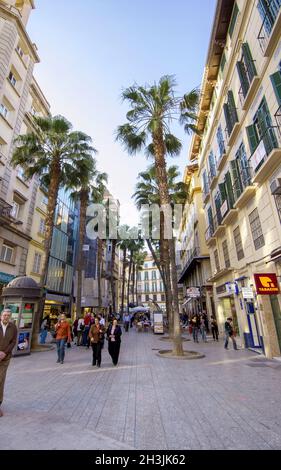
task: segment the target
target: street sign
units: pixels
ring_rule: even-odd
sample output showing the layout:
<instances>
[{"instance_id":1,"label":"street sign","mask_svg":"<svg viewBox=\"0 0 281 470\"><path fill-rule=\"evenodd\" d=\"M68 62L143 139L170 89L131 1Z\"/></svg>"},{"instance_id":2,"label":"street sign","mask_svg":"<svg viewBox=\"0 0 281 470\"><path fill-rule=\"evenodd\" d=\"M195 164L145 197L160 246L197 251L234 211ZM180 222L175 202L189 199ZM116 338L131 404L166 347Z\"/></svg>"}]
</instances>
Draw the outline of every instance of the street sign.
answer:
<instances>
[{"instance_id":1,"label":"street sign","mask_svg":"<svg viewBox=\"0 0 281 470\"><path fill-rule=\"evenodd\" d=\"M279 287L276 275L275 273L260 273L258 274L254 274L255 281L257 292L257 294L262 295L275 295L279 293Z\"/></svg>"},{"instance_id":2,"label":"street sign","mask_svg":"<svg viewBox=\"0 0 281 470\"><path fill-rule=\"evenodd\" d=\"M188 297L195 298L200 297L200 289L197 287L190 287L186 289L186 296Z\"/></svg>"},{"instance_id":3,"label":"street sign","mask_svg":"<svg viewBox=\"0 0 281 470\"><path fill-rule=\"evenodd\" d=\"M89 245L83 245L82 251L89 251Z\"/></svg>"},{"instance_id":4,"label":"street sign","mask_svg":"<svg viewBox=\"0 0 281 470\"><path fill-rule=\"evenodd\" d=\"M241 292L242 290L242 295L244 299L253 299L254 297L254 293L252 288L250 287L242 287Z\"/></svg>"}]
</instances>

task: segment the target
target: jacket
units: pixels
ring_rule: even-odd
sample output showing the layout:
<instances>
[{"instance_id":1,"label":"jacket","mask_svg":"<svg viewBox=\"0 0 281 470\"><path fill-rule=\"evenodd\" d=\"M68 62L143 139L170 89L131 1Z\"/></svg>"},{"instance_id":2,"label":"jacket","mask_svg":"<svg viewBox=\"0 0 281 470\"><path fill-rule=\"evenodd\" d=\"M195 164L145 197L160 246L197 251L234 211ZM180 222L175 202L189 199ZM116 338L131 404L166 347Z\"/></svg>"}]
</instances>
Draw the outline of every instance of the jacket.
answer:
<instances>
[{"instance_id":1,"label":"jacket","mask_svg":"<svg viewBox=\"0 0 281 470\"><path fill-rule=\"evenodd\" d=\"M121 343L121 339L122 331L119 325L117 325L114 332L115 341ZM111 338L110 337L113 326L114 325L110 325L107 330L107 337L110 342L111 340Z\"/></svg>"},{"instance_id":2,"label":"jacket","mask_svg":"<svg viewBox=\"0 0 281 470\"><path fill-rule=\"evenodd\" d=\"M65 320L64 322L58 322L55 327L56 335L56 340L65 339L67 339L68 342L71 342L71 334L70 327L69 323Z\"/></svg>"},{"instance_id":3,"label":"jacket","mask_svg":"<svg viewBox=\"0 0 281 470\"><path fill-rule=\"evenodd\" d=\"M231 324L227 321L225 323L225 332L230 336L234 335L233 334L233 328Z\"/></svg>"},{"instance_id":4,"label":"jacket","mask_svg":"<svg viewBox=\"0 0 281 470\"><path fill-rule=\"evenodd\" d=\"M88 335L91 340L93 339L94 340L90 342L93 343L103 342L104 338L104 327L101 325L100 324L98 328L94 323L91 327Z\"/></svg>"},{"instance_id":5,"label":"jacket","mask_svg":"<svg viewBox=\"0 0 281 470\"><path fill-rule=\"evenodd\" d=\"M3 335L3 331L2 326L0 321L0 351L5 352L6 356L3 360L3 361L8 360L11 358L13 348L15 347L17 339L17 328L14 323L10 322L8 324L6 330L5 336Z\"/></svg>"}]
</instances>

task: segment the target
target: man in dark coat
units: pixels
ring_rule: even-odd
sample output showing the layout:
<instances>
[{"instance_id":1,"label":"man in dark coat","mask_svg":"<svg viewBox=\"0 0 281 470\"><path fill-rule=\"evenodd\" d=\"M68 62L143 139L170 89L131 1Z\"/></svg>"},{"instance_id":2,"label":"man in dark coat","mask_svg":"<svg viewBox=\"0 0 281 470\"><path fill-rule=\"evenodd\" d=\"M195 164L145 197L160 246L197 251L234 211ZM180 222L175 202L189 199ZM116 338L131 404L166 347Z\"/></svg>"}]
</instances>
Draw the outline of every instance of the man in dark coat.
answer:
<instances>
[{"instance_id":1,"label":"man in dark coat","mask_svg":"<svg viewBox=\"0 0 281 470\"><path fill-rule=\"evenodd\" d=\"M0 329L0 418L3 414L1 407L3 399L4 387L6 375L13 349L16 343L17 337L17 329L14 323L11 322L11 311L8 309L4 309L1 314Z\"/></svg>"}]
</instances>

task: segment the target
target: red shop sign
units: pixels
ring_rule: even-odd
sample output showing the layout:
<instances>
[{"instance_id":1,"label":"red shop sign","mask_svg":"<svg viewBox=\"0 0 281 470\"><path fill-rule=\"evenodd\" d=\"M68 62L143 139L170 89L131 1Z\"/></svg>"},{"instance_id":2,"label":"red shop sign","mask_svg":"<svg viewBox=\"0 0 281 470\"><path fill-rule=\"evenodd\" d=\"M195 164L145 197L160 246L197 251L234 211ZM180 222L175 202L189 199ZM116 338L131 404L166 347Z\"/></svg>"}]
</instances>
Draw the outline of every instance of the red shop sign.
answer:
<instances>
[{"instance_id":1,"label":"red shop sign","mask_svg":"<svg viewBox=\"0 0 281 470\"><path fill-rule=\"evenodd\" d=\"M279 293L279 287L276 275L275 273L260 273L258 274L254 274L255 282L256 286L257 294L262 295L275 295Z\"/></svg>"}]
</instances>

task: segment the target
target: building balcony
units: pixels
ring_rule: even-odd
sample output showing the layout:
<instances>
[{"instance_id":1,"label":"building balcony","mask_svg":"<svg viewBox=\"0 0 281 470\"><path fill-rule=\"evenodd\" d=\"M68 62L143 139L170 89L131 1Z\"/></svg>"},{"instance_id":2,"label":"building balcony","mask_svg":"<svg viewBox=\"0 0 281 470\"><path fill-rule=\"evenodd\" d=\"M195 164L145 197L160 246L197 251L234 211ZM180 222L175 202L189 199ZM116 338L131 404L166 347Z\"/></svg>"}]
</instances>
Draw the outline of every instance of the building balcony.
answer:
<instances>
[{"instance_id":1,"label":"building balcony","mask_svg":"<svg viewBox=\"0 0 281 470\"><path fill-rule=\"evenodd\" d=\"M281 135L281 105L280 105L274 116L275 118L276 123L278 128L279 138Z\"/></svg>"},{"instance_id":2,"label":"building balcony","mask_svg":"<svg viewBox=\"0 0 281 470\"><path fill-rule=\"evenodd\" d=\"M223 276L228 273L232 271L232 268L223 268L218 271L214 272L214 274L206 281L211 283L215 282Z\"/></svg>"},{"instance_id":3,"label":"building balcony","mask_svg":"<svg viewBox=\"0 0 281 470\"><path fill-rule=\"evenodd\" d=\"M10 223L14 220L11 214L12 212L12 206L7 203L2 199L0 197L0 221L3 222Z\"/></svg>"},{"instance_id":4,"label":"building balcony","mask_svg":"<svg viewBox=\"0 0 281 470\"><path fill-rule=\"evenodd\" d=\"M235 197L234 209L240 209L245 206L245 205L254 195L256 190L256 186L252 184L252 170L248 165L247 167L241 168L240 171L239 177L234 181L233 186L233 190Z\"/></svg>"},{"instance_id":5,"label":"building balcony","mask_svg":"<svg viewBox=\"0 0 281 470\"><path fill-rule=\"evenodd\" d=\"M253 177L252 182L255 183L262 184L272 173L280 164L281 154L280 136L278 126L270 126L263 135L257 147L249 159L250 165L253 169Z\"/></svg>"},{"instance_id":6,"label":"building balcony","mask_svg":"<svg viewBox=\"0 0 281 470\"><path fill-rule=\"evenodd\" d=\"M236 201L235 202L234 207L235 209L239 209L243 208L246 204L254 195L256 191L256 186L252 185L248 185L250 186L245 187L243 191Z\"/></svg>"},{"instance_id":7,"label":"building balcony","mask_svg":"<svg viewBox=\"0 0 281 470\"><path fill-rule=\"evenodd\" d=\"M272 54L280 36L281 22L281 10L279 2L275 0L271 0L269 6L268 10L264 17L262 25L257 38L259 42L259 44L264 56L268 57Z\"/></svg>"},{"instance_id":8,"label":"building balcony","mask_svg":"<svg viewBox=\"0 0 281 470\"><path fill-rule=\"evenodd\" d=\"M212 173L210 171L209 175L210 189L210 190L214 189L214 188L216 185L218 181L218 175L215 169L214 169Z\"/></svg>"},{"instance_id":9,"label":"building balcony","mask_svg":"<svg viewBox=\"0 0 281 470\"><path fill-rule=\"evenodd\" d=\"M223 140L220 144L220 151L219 158L217 162L217 171L219 172L223 167L227 159L228 154L227 153L224 141Z\"/></svg>"},{"instance_id":10,"label":"building balcony","mask_svg":"<svg viewBox=\"0 0 281 470\"><path fill-rule=\"evenodd\" d=\"M216 242L216 237L214 235L214 224L210 224L205 232L205 238L207 246L211 246L215 244Z\"/></svg>"},{"instance_id":11,"label":"building balcony","mask_svg":"<svg viewBox=\"0 0 281 470\"><path fill-rule=\"evenodd\" d=\"M256 75L249 84L249 85L246 89L241 86L239 90L239 97L242 109L244 111L248 110L251 103L255 95L258 88L260 78Z\"/></svg>"},{"instance_id":12,"label":"building balcony","mask_svg":"<svg viewBox=\"0 0 281 470\"><path fill-rule=\"evenodd\" d=\"M239 121L236 121L233 125L231 129L228 129L228 127L225 128L225 132L227 139L227 143L228 147L231 147L233 144L238 134L240 128L240 124Z\"/></svg>"},{"instance_id":13,"label":"building balcony","mask_svg":"<svg viewBox=\"0 0 281 470\"><path fill-rule=\"evenodd\" d=\"M202 195L203 199L203 203L206 204L210 198L210 188L204 188L203 191Z\"/></svg>"},{"instance_id":14,"label":"building balcony","mask_svg":"<svg viewBox=\"0 0 281 470\"><path fill-rule=\"evenodd\" d=\"M179 278L178 283L182 283L185 277L194 269L195 265L203 259L209 259L209 256L203 255L200 252L200 251L199 247L194 247L194 249L189 251L191 252L190 253L186 263L180 274Z\"/></svg>"}]
</instances>

